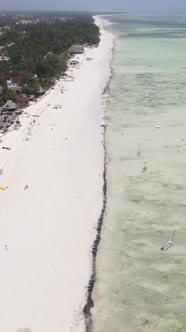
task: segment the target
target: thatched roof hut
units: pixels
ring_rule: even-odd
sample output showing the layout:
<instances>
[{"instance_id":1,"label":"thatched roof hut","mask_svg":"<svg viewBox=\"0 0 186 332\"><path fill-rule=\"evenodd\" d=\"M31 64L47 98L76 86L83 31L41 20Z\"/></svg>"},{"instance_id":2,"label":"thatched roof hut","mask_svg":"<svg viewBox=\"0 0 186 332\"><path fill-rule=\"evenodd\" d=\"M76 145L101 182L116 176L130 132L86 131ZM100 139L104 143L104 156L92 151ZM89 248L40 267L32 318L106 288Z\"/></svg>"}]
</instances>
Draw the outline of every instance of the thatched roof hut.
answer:
<instances>
[{"instance_id":1,"label":"thatched roof hut","mask_svg":"<svg viewBox=\"0 0 186 332\"><path fill-rule=\"evenodd\" d=\"M36 93L39 94L43 94L47 91L42 87L40 86Z\"/></svg>"},{"instance_id":2,"label":"thatched roof hut","mask_svg":"<svg viewBox=\"0 0 186 332\"><path fill-rule=\"evenodd\" d=\"M11 100L9 100L2 106L2 110L1 113L8 111L9 112L13 112L17 109L18 105Z\"/></svg>"},{"instance_id":3,"label":"thatched roof hut","mask_svg":"<svg viewBox=\"0 0 186 332\"><path fill-rule=\"evenodd\" d=\"M74 45L72 46L68 49L68 52L71 54L83 54L84 52L84 47L81 45Z\"/></svg>"}]
</instances>

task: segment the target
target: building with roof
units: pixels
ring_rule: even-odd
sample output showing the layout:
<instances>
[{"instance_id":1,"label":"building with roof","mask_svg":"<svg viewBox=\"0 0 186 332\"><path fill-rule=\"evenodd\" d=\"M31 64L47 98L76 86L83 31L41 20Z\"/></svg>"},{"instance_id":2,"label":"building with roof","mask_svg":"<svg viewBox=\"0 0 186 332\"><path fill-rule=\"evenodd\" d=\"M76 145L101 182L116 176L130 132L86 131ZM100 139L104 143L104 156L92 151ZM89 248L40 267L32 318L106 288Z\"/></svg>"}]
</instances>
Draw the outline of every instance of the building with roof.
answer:
<instances>
[{"instance_id":1,"label":"building with roof","mask_svg":"<svg viewBox=\"0 0 186 332\"><path fill-rule=\"evenodd\" d=\"M30 98L26 96L21 96L17 98L17 101L20 102L29 102Z\"/></svg>"},{"instance_id":2,"label":"building with roof","mask_svg":"<svg viewBox=\"0 0 186 332\"><path fill-rule=\"evenodd\" d=\"M0 74L4 77L2 78L9 79L11 77L11 73L8 71L4 71Z\"/></svg>"},{"instance_id":3,"label":"building with roof","mask_svg":"<svg viewBox=\"0 0 186 332\"><path fill-rule=\"evenodd\" d=\"M0 57L0 61L9 61L10 59L11 58L4 55L1 55Z\"/></svg>"},{"instance_id":4,"label":"building with roof","mask_svg":"<svg viewBox=\"0 0 186 332\"><path fill-rule=\"evenodd\" d=\"M17 91L21 90L21 89L20 85L19 85L22 79L22 76L20 75L18 75L12 78L9 78L7 81L7 87L10 89Z\"/></svg>"},{"instance_id":5,"label":"building with roof","mask_svg":"<svg viewBox=\"0 0 186 332\"><path fill-rule=\"evenodd\" d=\"M14 112L18 107L18 105L11 100L8 100L1 108L1 114L9 114Z\"/></svg>"},{"instance_id":6,"label":"building with roof","mask_svg":"<svg viewBox=\"0 0 186 332\"><path fill-rule=\"evenodd\" d=\"M39 94L43 94L47 91L42 87L40 86L36 93Z\"/></svg>"},{"instance_id":7,"label":"building with roof","mask_svg":"<svg viewBox=\"0 0 186 332\"><path fill-rule=\"evenodd\" d=\"M22 76L20 75L18 75L12 78L12 83L15 84L20 84L21 80L22 80Z\"/></svg>"},{"instance_id":8,"label":"building with roof","mask_svg":"<svg viewBox=\"0 0 186 332\"><path fill-rule=\"evenodd\" d=\"M71 54L83 54L84 52L84 47L81 45L74 45L72 46L68 49L68 52Z\"/></svg>"}]
</instances>

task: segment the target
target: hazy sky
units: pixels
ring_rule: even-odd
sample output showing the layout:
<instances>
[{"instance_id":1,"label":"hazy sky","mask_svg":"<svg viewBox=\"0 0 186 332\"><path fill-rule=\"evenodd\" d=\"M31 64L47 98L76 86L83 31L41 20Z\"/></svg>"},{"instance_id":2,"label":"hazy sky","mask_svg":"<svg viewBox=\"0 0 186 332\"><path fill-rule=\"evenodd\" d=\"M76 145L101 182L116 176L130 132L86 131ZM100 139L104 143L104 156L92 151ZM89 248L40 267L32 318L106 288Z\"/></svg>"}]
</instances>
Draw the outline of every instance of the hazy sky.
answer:
<instances>
[{"instance_id":1,"label":"hazy sky","mask_svg":"<svg viewBox=\"0 0 186 332\"><path fill-rule=\"evenodd\" d=\"M36 9L41 10L68 10L103 11L110 11L149 12L186 12L186 0L25 0L0 0L0 10L18 10L22 9L27 10L32 10Z\"/></svg>"}]
</instances>

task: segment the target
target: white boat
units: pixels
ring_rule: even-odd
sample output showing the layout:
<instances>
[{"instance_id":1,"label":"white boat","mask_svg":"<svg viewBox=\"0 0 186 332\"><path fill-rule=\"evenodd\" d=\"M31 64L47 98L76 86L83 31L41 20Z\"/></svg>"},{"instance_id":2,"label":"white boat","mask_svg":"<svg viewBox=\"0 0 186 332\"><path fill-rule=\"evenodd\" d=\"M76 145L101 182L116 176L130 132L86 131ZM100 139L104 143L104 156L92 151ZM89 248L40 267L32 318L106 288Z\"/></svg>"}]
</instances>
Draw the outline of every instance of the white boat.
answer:
<instances>
[{"instance_id":1,"label":"white boat","mask_svg":"<svg viewBox=\"0 0 186 332\"><path fill-rule=\"evenodd\" d=\"M149 93L145 93L144 98L149 98Z\"/></svg>"},{"instance_id":2,"label":"white boat","mask_svg":"<svg viewBox=\"0 0 186 332\"><path fill-rule=\"evenodd\" d=\"M161 127L161 123L159 122L157 122L155 126L155 128L159 129Z\"/></svg>"},{"instance_id":3,"label":"white boat","mask_svg":"<svg viewBox=\"0 0 186 332\"><path fill-rule=\"evenodd\" d=\"M169 248L173 245L173 241L166 241L161 247L160 249L163 250L167 250Z\"/></svg>"}]
</instances>

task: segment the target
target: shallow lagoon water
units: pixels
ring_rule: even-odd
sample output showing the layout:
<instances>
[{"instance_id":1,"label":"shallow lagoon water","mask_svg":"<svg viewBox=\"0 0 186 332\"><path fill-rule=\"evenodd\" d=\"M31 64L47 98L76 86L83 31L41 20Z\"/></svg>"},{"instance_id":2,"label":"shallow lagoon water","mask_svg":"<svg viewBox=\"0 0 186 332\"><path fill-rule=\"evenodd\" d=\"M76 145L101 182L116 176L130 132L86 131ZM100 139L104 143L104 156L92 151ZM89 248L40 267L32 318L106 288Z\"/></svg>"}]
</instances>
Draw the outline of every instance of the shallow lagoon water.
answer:
<instances>
[{"instance_id":1,"label":"shallow lagoon water","mask_svg":"<svg viewBox=\"0 0 186 332\"><path fill-rule=\"evenodd\" d=\"M185 220L186 210L186 27L186 15L173 17L141 16L112 17L111 20L116 24L106 27L118 35L117 36L112 65L113 69L113 76L110 86L110 95L106 110L107 131L106 136L107 160L107 204L102 233L102 239L99 247L97 261L97 279L93 293L94 307L92 311L93 325L93 332L152 332L185 331L186 327L186 224ZM169 250L162 252L160 247L166 240L170 240L175 229L174 244ZM147 169L145 173L141 172L146 162ZM155 128L157 122L161 123L161 128Z\"/></svg>"}]
</instances>

